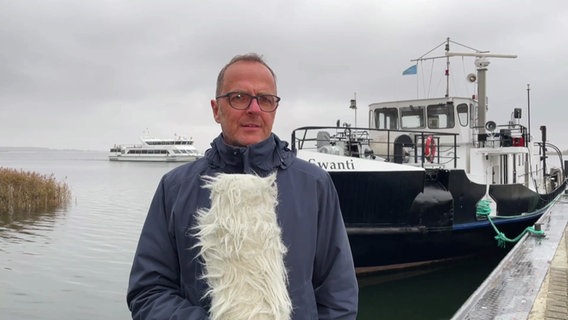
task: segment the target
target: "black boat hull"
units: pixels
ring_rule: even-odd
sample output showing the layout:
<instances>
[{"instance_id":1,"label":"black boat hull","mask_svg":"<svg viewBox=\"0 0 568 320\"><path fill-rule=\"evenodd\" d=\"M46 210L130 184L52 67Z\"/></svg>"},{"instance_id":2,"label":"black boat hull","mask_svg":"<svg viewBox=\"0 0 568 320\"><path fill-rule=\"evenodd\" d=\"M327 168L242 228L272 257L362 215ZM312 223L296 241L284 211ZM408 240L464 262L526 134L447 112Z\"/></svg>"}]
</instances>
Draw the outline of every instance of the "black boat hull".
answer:
<instances>
[{"instance_id":1,"label":"black boat hull","mask_svg":"<svg viewBox=\"0 0 568 320\"><path fill-rule=\"evenodd\" d=\"M378 267L413 263L503 251L495 238L496 231L487 218L476 214L476 204L485 194L485 186L471 182L462 170L433 169L422 172L330 172L337 189L356 267ZM498 230L511 239L518 237L528 226L533 226L554 200L566 187L565 183L552 192L545 194L538 194L521 185L491 185L490 193L497 203L497 217L493 218L494 223Z\"/></svg>"},{"instance_id":2,"label":"black boat hull","mask_svg":"<svg viewBox=\"0 0 568 320\"><path fill-rule=\"evenodd\" d=\"M368 233L363 234L356 228L349 228L349 238L356 267L371 267L406 264L455 258L464 256L495 253L504 249L499 247L495 238L496 233L490 223L486 223L462 225L460 229L438 230L412 230L395 233L379 232L374 234ZM498 224L499 231L512 238L522 233L527 226L532 226L542 214L535 214L524 219L502 221L507 224ZM508 247L514 245L509 243Z\"/></svg>"}]
</instances>

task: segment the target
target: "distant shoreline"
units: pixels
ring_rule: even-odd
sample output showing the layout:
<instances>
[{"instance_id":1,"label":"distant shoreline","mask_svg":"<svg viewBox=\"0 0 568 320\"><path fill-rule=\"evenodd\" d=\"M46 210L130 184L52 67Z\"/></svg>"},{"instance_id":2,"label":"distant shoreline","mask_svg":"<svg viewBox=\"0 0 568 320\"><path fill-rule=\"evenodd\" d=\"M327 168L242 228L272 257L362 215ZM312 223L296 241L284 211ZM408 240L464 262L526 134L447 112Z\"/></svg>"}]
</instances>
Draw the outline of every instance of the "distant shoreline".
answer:
<instances>
[{"instance_id":1,"label":"distant shoreline","mask_svg":"<svg viewBox=\"0 0 568 320\"><path fill-rule=\"evenodd\" d=\"M8 147L0 146L0 152L13 151L63 151L84 152L106 152L106 150L94 150L72 149L60 149L56 148L40 147ZM562 150L562 155L568 156L568 150Z\"/></svg>"},{"instance_id":2,"label":"distant shoreline","mask_svg":"<svg viewBox=\"0 0 568 320\"><path fill-rule=\"evenodd\" d=\"M63 151L84 152L105 152L105 150L95 150L73 149L61 149L57 148L39 147L8 147L0 146L0 152L5 152L16 151L20 152L41 151Z\"/></svg>"}]
</instances>

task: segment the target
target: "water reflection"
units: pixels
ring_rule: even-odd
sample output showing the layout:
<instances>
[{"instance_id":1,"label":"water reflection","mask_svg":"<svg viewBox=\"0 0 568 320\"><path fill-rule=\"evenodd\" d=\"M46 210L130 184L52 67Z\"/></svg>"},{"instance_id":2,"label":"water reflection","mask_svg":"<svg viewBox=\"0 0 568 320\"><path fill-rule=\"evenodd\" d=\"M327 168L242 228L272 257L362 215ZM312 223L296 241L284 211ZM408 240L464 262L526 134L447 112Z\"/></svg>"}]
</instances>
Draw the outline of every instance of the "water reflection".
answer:
<instances>
[{"instance_id":1,"label":"water reflection","mask_svg":"<svg viewBox=\"0 0 568 320\"><path fill-rule=\"evenodd\" d=\"M59 219L64 219L67 211L67 206L58 209L47 211L43 210L33 211L24 210L19 212L15 212L5 213L0 215L0 239L3 239L7 241L34 241L33 237L40 237L47 232L53 230Z\"/></svg>"},{"instance_id":2,"label":"water reflection","mask_svg":"<svg viewBox=\"0 0 568 320\"><path fill-rule=\"evenodd\" d=\"M105 152L35 152L0 154L0 166L32 171L44 174L54 174L59 181L65 177L72 192L72 202L65 208L49 212L29 212L7 216L2 215L0 219L0 319L129 319L125 298L129 271L138 236L151 198L162 175L174 167L169 164L120 164L108 162Z\"/></svg>"},{"instance_id":3,"label":"water reflection","mask_svg":"<svg viewBox=\"0 0 568 320\"><path fill-rule=\"evenodd\" d=\"M505 250L499 254L477 257L471 257L451 262L402 271L386 272L369 276L359 277L360 295L358 320L393 319L450 319L469 296L485 279L497 265L509 250Z\"/></svg>"}]
</instances>

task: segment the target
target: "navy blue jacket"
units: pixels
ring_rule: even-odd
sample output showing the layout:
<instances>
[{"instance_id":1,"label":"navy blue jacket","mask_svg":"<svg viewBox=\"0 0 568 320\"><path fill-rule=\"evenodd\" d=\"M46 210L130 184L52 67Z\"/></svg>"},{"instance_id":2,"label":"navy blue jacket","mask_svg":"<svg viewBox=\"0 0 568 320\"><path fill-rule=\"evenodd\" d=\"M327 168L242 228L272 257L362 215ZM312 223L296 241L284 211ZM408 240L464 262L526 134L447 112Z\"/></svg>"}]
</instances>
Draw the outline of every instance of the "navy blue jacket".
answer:
<instances>
[{"instance_id":1,"label":"navy blue jacket","mask_svg":"<svg viewBox=\"0 0 568 320\"><path fill-rule=\"evenodd\" d=\"M284 260L288 275L289 283L288 288L293 306L292 319L356 319L358 299L358 287L350 248L341 214L337 193L328 173L316 166L300 159L273 133L267 140L248 147L232 147L225 144L221 135L214 140L203 158L176 168L163 176L152 201L141 233L130 276L127 300L133 319L208 319L209 300L202 298L208 286L200 277L203 267L197 256L196 242L191 229L195 224L195 214L198 209L210 207L209 190L203 188L202 176L213 176L219 173L253 173L264 177L277 170L278 205L276 209L278 221L282 231L282 239L288 250Z\"/></svg>"}]
</instances>

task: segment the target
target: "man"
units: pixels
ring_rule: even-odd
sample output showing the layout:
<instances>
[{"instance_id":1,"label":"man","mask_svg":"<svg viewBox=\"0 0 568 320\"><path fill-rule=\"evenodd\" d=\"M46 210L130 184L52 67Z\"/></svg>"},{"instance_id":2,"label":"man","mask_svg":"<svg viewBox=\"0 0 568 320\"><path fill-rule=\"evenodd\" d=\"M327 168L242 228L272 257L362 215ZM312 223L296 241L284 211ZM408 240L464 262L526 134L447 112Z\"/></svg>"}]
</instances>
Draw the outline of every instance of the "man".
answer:
<instances>
[{"instance_id":1,"label":"man","mask_svg":"<svg viewBox=\"0 0 568 320\"><path fill-rule=\"evenodd\" d=\"M211 305L210 288L207 281L207 272L200 251L200 242L195 233L199 212L212 206L212 193L203 177L214 177L220 174L249 174L261 177L276 176L277 198L275 213L281 232L281 240L287 249L283 259L286 272L287 289L292 306L291 319L356 319L358 290L351 252L342 218L337 194L329 175L321 169L298 158L271 130L280 99L277 95L276 77L271 68L256 53L234 57L221 71L217 80L216 98L211 101L214 120L220 124L222 133L214 140L203 158L174 169L162 178L152 202L141 233L131 272L127 300L133 319L209 319Z\"/></svg>"}]
</instances>

